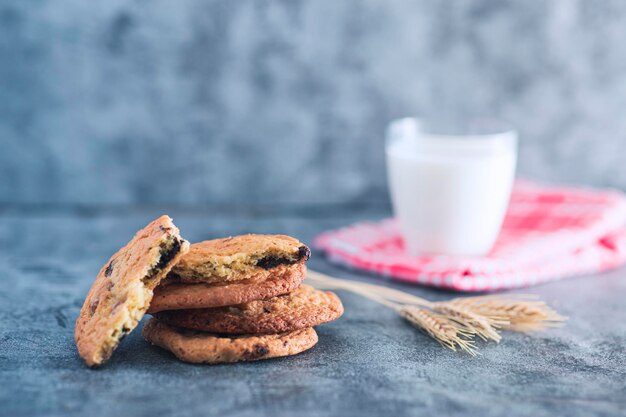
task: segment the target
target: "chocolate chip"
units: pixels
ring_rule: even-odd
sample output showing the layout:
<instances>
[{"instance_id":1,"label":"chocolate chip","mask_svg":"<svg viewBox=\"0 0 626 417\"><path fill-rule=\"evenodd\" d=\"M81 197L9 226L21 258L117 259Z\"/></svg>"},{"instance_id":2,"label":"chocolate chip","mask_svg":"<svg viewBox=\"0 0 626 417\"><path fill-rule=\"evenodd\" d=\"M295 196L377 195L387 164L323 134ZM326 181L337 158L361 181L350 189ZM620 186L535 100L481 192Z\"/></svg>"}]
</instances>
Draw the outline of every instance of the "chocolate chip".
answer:
<instances>
[{"instance_id":1,"label":"chocolate chip","mask_svg":"<svg viewBox=\"0 0 626 417\"><path fill-rule=\"evenodd\" d=\"M124 295L121 299L114 304L111 310L113 312L127 301L127 295Z\"/></svg>"},{"instance_id":2,"label":"chocolate chip","mask_svg":"<svg viewBox=\"0 0 626 417\"><path fill-rule=\"evenodd\" d=\"M118 338L118 343L128 335L131 331L131 330L125 327L123 327L120 333L119 340Z\"/></svg>"},{"instance_id":3,"label":"chocolate chip","mask_svg":"<svg viewBox=\"0 0 626 417\"><path fill-rule=\"evenodd\" d=\"M269 350L267 346L259 343L259 344L254 345L252 350L247 349L243 351L242 355L245 360L253 360L258 359L268 354Z\"/></svg>"},{"instance_id":4,"label":"chocolate chip","mask_svg":"<svg viewBox=\"0 0 626 417\"><path fill-rule=\"evenodd\" d=\"M309 259L311 254L310 249L305 245L303 245L299 247L298 252L298 260L300 260L304 259L305 261Z\"/></svg>"},{"instance_id":5,"label":"chocolate chip","mask_svg":"<svg viewBox=\"0 0 626 417\"><path fill-rule=\"evenodd\" d=\"M171 248L167 250L162 251L161 256L157 265L156 266L157 271L161 270L178 254L181 248L182 243L180 239L175 238Z\"/></svg>"},{"instance_id":6,"label":"chocolate chip","mask_svg":"<svg viewBox=\"0 0 626 417\"><path fill-rule=\"evenodd\" d=\"M105 275L106 277L110 277L113 271L114 264L114 260L111 260L106 269L105 270Z\"/></svg>"},{"instance_id":7,"label":"chocolate chip","mask_svg":"<svg viewBox=\"0 0 626 417\"><path fill-rule=\"evenodd\" d=\"M89 308L90 315L93 316L95 313L99 304L99 299L95 299L90 303Z\"/></svg>"},{"instance_id":8,"label":"chocolate chip","mask_svg":"<svg viewBox=\"0 0 626 417\"><path fill-rule=\"evenodd\" d=\"M274 256L267 256L262 258L257 261L256 266L260 267L264 269L270 269L280 265L292 265L302 260L308 260L310 256L310 251L308 247L303 245L298 248L298 254L296 259L284 257Z\"/></svg>"},{"instance_id":9,"label":"chocolate chip","mask_svg":"<svg viewBox=\"0 0 626 417\"><path fill-rule=\"evenodd\" d=\"M260 356L263 356L270 352L266 345L258 344L256 345L255 346L256 354Z\"/></svg>"},{"instance_id":10,"label":"chocolate chip","mask_svg":"<svg viewBox=\"0 0 626 417\"><path fill-rule=\"evenodd\" d=\"M265 269L270 269L283 264L289 264L293 262L286 258L271 256L267 256L258 260L256 264L259 267Z\"/></svg>"}]
</instances>

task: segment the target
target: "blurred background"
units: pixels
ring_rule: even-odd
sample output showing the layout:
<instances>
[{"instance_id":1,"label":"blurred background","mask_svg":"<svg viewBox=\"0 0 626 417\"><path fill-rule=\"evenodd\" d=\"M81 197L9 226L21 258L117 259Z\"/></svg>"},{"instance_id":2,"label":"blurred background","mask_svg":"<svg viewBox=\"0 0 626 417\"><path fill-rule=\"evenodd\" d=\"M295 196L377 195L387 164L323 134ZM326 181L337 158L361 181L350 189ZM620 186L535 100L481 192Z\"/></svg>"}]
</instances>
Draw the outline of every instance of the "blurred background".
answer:
<instances>
[{"instance_id":1,"label":"blurred background","mask_svg":"<svg viewBox=\"0 0 626 417\"><path fill-rule=\"evenodd\" d=\"M186 0L168 1L116 0L93 2L78 0L10 0L0 3L0 202L17 205L81 205L85 206L249 204L388 204L382 140L386 124L393 118L410 115L477 113L507 119L521 132L519 175L539 180L626 188L626 170L622 169L626 140L626 3L618 0L503 1L409 0L283 0Z\"/></svg>"}]
</instances>

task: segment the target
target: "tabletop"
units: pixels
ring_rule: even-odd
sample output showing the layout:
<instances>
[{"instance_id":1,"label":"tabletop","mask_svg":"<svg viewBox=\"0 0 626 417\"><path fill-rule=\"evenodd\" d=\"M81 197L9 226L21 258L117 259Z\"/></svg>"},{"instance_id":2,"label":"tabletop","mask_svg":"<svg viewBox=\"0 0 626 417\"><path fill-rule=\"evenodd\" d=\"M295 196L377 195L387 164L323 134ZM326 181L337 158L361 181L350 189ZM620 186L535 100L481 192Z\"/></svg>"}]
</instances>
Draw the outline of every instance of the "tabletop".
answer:
<instances>
[{"instance_id":1,"label":"tabletop","mask_svg":"<svg viewBox=\"0 0 626 417\"><path fill-rule=\"evenodd\" d=\"M340 320L318 327L319 344L298 356L248 363L209 366L180 363L169 353L143 341L138 328L126 338L107 365L94 371L84 366L76 351L73 339L74 323L87 291L102 264L143 225L164 212L171 215L187 240L195 241L244 233L288 233L308 243L321 231L360 220L381 218L389 214L388 207L347 206L257 207L107 207L96 209L73 207L0 207L0 414L10 416L151 416L172 414L184 416L343 416L410 415L553 416L626 415L626 311L623 300L626 293L626 269L552 283L516 292L536 294L570 319L564 327L534 334L505 333L502 343L480 343L480 357L446 350L387 309L348 292L338 291L346 311ZM314 250L309 267L338 277L366 281L399 288L432 300L452 298L455 293L401 284L335 266Z\"/></svg>"}]
</instances>

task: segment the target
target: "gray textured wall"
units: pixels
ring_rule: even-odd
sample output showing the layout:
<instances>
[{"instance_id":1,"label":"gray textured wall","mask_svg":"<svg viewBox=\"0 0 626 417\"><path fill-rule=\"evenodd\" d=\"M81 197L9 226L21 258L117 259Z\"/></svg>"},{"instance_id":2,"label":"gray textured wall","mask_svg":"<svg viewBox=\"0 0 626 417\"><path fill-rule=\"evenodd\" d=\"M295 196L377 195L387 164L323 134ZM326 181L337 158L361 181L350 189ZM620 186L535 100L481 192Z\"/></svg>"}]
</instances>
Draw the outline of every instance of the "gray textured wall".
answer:
<instances>
[{"instance_id":1,"label":"gray textured wall","mask_svg":"<svg viewBox=\"0 0 626 417\"><path fill-rule=\"evenodd\" d=\"M540 179L626 187L626 169L622 169L626 140L626 2L602 0L504 1L384 0L256 1L163 0L159 1L7 0L0 3L0 201L23 203L103 203L316 202L366 201L387 199L381 140L386 121L406 114L442 111L454 114L470 111L504 117L519 127L522 136L520 173Z\"/></svg>"}]
</instances>

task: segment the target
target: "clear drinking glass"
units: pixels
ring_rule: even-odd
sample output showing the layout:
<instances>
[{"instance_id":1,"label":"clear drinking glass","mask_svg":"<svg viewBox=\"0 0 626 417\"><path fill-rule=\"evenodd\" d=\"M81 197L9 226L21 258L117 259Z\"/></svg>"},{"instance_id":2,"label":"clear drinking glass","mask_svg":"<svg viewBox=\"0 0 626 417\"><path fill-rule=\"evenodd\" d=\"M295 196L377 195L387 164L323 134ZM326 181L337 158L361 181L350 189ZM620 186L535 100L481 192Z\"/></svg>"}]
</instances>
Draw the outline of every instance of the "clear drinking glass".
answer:
<instances>
[{"instance_id":1,"label":"clear drinking glass","mask_svg":"<svg viewBox=\"0 0 626 417\"><path fill-rule=\"evenodd\" d=\"M517 132L506 123L491 119L471 119L444 123L413 118L404 118L392 122L388 127L386 142L386 155L389 186L394 212L405 240L406 247L410 254L485 255L490 251L499 233L508 204L514 179L517 159Z\"/></svg>"}]
</instances>

